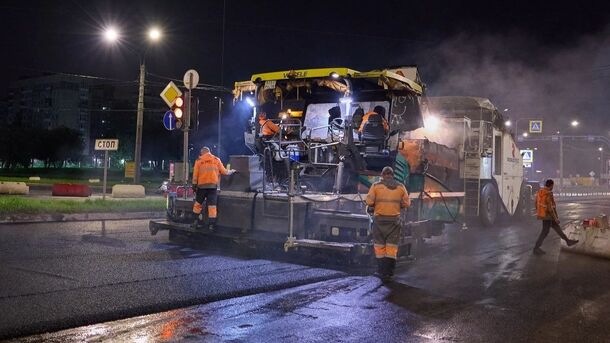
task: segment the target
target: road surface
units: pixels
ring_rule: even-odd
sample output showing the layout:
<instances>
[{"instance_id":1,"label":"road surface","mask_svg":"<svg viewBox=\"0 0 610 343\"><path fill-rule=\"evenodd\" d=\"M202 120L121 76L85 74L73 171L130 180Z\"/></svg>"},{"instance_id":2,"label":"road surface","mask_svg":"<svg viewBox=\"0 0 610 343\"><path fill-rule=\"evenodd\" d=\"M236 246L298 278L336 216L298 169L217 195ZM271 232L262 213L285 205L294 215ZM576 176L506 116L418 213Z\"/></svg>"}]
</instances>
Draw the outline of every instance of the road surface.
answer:
<instances>
[{"instance_id":1,"label":"road surface","mask_svg":"<svg viewBox=\"0 0 610 343\"><path fill-rule=\"evenodd\" d=\"M90 324L72 329L20 338L24 341L143 340L188 340L249 342L292 341L326 342L330 341L473 342L511 341L562 342L605 342L610 333L610 261L560 252L558 238L551 232L543 247L548 253L540 258L531 254L532 245L539 231L539 223L522 223L491 228L472 228L466 231L451 226L445 235L427 240L415 262L401 264L394 283L383 285L374 277L351 275L343 271L303 266L298 264L226 255L210 249L200 250L169 244L166 235L149 236L145 221L131 222L107 222L103 231L100 223L45 224L0 226L0 311L0 334L6 338ZM610 200L560 203L564 222L609 211Z\"/></svg>"}]
</instances>

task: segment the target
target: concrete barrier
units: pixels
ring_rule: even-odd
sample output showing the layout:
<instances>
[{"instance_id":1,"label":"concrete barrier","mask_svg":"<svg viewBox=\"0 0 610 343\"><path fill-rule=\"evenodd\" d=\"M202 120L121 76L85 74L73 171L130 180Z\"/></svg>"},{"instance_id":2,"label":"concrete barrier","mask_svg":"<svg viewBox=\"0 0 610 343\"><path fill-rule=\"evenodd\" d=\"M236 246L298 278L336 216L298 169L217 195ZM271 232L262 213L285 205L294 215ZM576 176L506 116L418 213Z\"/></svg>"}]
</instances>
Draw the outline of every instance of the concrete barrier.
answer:
<instances>
[{"instance_id":1,"label":"concrete barrier","mask_svg":"<svg viewBox=\"0 0 610 343\"><path fill-rule=\"evenodd\" d=\"M112 198L145 198L145 188L141 185L116 184L112 188Z\"/></svg>"},{"instance_id":2,"label":"concrete barrier","mask_svg":"<svg viewBox=\"0 0 610 343\"><path fill-rule=\"evenodd\" d=\"M33 176L28 178L30 179L28 180L33 181L39 181L42 179L38 176Z\"/></svg>"},{"instance_id":3,"label":"concrete barrier","mask_svg":"<svg viewBox=\"0 0 610 343\"><path fill-rule=\"evenodd\" d=\"M92 194L91 190L89 186L84 184L52 184L52 196L63 196L84 197L88 197Z\"/></svg>"},{"instance_id":4,"label":"concrete barrier","mask_svg":"<svg viewBox=\"0 0 610 343\"><path fill-rule=\"evenodd\" d=\"M0 181L0 194L24 195L30 194L29 193L29 188L25 183L21 182L4 182Z\"/></svg>"}]
</instances>

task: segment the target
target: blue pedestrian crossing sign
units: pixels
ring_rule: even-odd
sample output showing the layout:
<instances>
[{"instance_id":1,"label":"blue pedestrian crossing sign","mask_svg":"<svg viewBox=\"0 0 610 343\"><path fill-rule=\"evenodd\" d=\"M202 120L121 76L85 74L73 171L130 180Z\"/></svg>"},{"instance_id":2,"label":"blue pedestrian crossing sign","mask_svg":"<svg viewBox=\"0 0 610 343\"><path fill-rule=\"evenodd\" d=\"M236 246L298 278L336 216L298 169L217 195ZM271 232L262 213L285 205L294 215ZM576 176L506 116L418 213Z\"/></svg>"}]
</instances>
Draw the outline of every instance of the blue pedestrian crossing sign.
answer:
<instances>
[{"instance_id":1,"label":"blue pedestrian crossing sign","mask_svg":"<svg viewBox=\"0 0 610 343\"><path fill-rule=\"evenodd\" d=\"M529 123L529 132L532 133L542 133L542 120L530 120Z\"/></svg>"},{"instance_id":2,"label":"blue pedestrian crossing sign","mask_svg":"<svg viewBox=\"0 0 610 343\"><path fill-rule=\"evenodd\" d=\"M163 119L163 123L164 127L168 130L172 130L176 129L176 117L173 111L167 111L164 116Z\"/></svg>"},{"instance_id":3,"label":"blue pedestrian crossing sign","mask_svg":"<svg viewBox=\"0 0 610 343\"><path fill-rule=\"evenodd\" d=\"M529 149L523 149L519 151L523 159L523 163L525 164L529 164L533 163L533 150Z\"/></svg>"}]
</instances>

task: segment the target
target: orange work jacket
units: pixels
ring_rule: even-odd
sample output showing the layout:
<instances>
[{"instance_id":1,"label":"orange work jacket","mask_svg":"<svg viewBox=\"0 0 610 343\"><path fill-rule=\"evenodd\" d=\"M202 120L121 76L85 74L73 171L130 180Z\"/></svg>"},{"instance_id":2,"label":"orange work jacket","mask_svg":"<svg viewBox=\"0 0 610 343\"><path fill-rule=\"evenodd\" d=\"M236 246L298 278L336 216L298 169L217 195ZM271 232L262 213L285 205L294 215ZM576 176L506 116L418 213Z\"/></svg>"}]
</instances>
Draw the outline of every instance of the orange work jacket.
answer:
<instances>
[{"instance_id":1,"label":"orange work jacket","mask_svg":"<svg viewBox=\"0 0 610 343\"><path fill-rule=\"evenodd\" d=\"M361 134L362 133L365 125L368 121L370 116L373 115L380 115L377 113L372 111L367 113L366 113L363 118L359 128L358 130ZM387 133L389 130L389 126L387 120L382 116L381 116L384 129L387 135Z\"/></svg>"},{"instance_id":2,"label":"orange work jacket","mask_svg":"<svg viewBox=\"0 0 610 343\"><path fill-rule=\"evenodd\" d=\"M377 182L371 186L367 195L366 202L368 206L374 206L374 216L388 216L395 217L400 215L401 208L405 208L410 206L409 194L404 185L394 181L394 188L390 182L390 187L382 182Z\"/></svg>"},{"instance_id":3,"label":"orange work jacket","mask_svg":"<svg viewBox=\"0 0 610 343\"><path fill-rule=\"evenodd\" d=\"M259 122L261 129L260 131L263 136L272 136L279 132L280 130L279 126L272 122L271 120L267 119L260 119Z\"/></svg>"},{"instance_id":4,"label":"orange work jacket","mask_svg":"<svg viewBox=\"0 0 610 343\"><path fill-rule=\"evenodd\" d=\"M219 183L219 174L228 175L228 172L218 157L215 156L210 153L203 153L195 163L193 170L193 184L198 186L198 188L206 188L215 189Z\"/></svg>"},{"instance_id":5,"label":"orange work jacket","mask_svg":"<svg viewBox=\"0 0 610 343\"><path fill-rule=\"evenodd\" d=\"M536 208L537 218L543 220L548 220L557 219L556 206L553 195L552 191L545 187L538 191L536 198Z\"/></svg>"}]
</instances>

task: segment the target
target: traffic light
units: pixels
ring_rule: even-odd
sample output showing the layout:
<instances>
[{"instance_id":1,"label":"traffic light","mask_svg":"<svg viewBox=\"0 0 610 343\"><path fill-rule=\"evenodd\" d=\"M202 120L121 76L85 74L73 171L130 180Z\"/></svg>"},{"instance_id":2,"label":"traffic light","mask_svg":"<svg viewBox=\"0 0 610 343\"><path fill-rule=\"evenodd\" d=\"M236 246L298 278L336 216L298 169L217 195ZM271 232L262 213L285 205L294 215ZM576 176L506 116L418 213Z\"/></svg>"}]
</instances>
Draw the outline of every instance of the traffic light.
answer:
<instances>
[{"instance_id":1,"label":"traffic light","mask_svg":"<svg viewBox=\"0 0 610 343\"><path fill-rule=\"evenodd\" d=\"M177 129L181 129L184 124L184 100L182 96L180 96L175 99L173 106L172 104L172 112L174 113L176 120L176 127Z\"/></svg>"}]
</instances>

